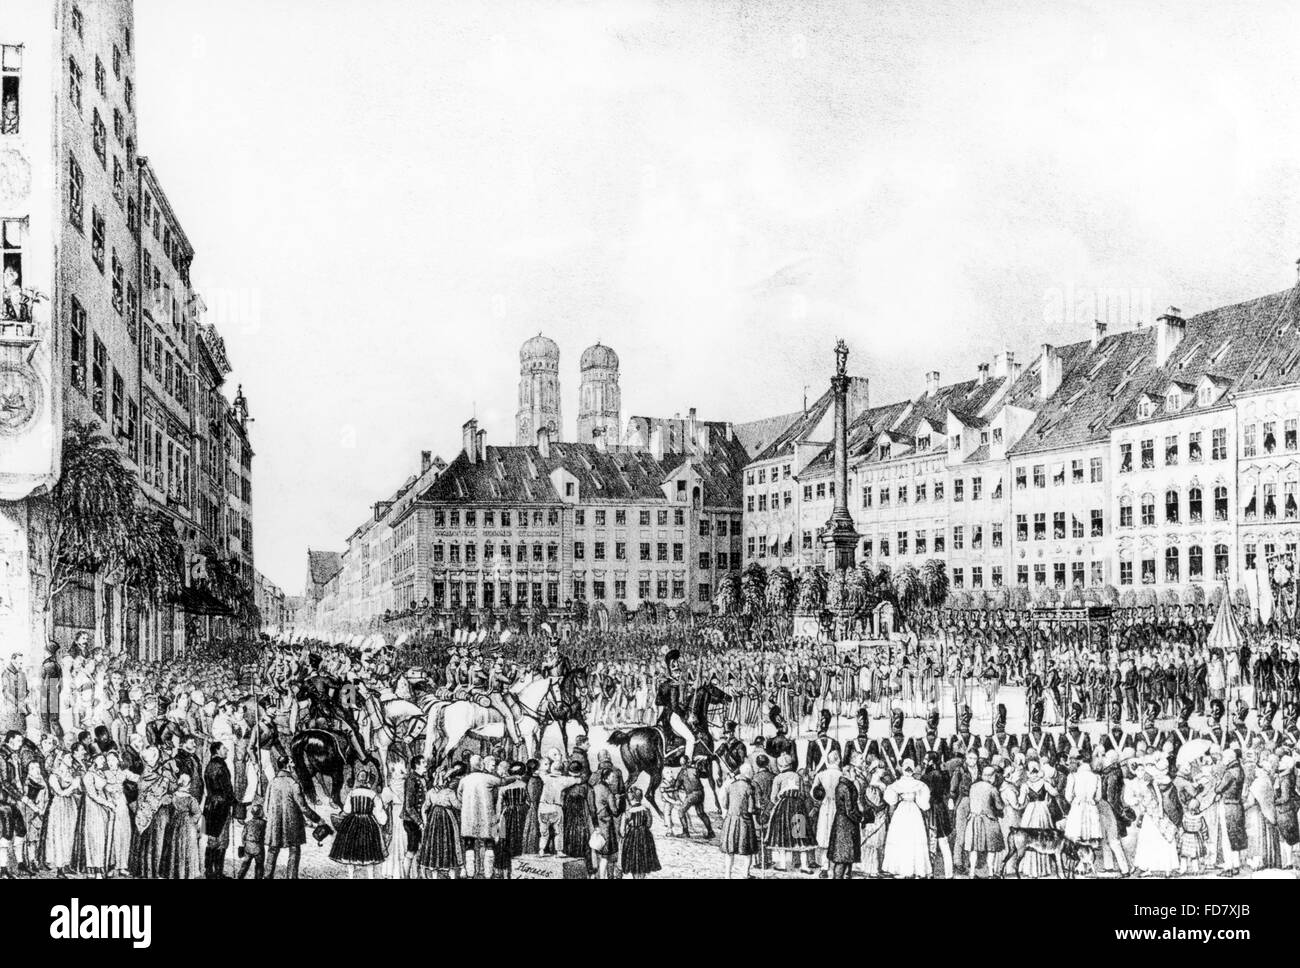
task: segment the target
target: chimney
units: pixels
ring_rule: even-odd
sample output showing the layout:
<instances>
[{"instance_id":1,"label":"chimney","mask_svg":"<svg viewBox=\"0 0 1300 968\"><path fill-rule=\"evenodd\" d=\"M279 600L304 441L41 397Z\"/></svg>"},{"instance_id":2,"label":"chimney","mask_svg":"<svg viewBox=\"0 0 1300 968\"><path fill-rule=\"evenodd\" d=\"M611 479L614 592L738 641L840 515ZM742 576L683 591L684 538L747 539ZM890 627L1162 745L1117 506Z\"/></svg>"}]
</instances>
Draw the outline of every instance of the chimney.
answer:
<instances>
[{"instance_id":1,"label":"chimney","mask_svg":"<svg viewBox=\"0 0 1300 968\"><path fill-rule=\"evenodd\" d=\"M1015 362L1011 364L1011 379L1013 383L1018 380L1022 374L1023 370L1023 364L1019 362Z\"/></svg>"},{"instance_id":2,"label":"chimney","mask_svg":"<svg viewBox=\"0 0 1300 968\"><path fill-rule=\"evenodd\" d=\"M478 427L476 418L472 418L464 424L462 430L463 450L470 464L478 463L480 456L478 449Z\"/></svg>"},{"instance_id":3,"label":"chimney","mask_svg":"<svg viewBox=\"0 0 1300 968\"><path fill-rule=\"evenodd\" d=\"M926 374L925 383L925 394L931 396L937 393L940 383L940 375L939 371L931 371Z\"/></svg>"},{"instance_id":4,"label":"chimney","mask_svg":"<svg viewBox=\"0 0 1300 968\"><path fill-rule=\"evenodd\" d=\"M1051 397L1059 387L1062 379L1062 360L1056 349L1050 344L1043 344L1040 371L1040 399L1045 401Z\"/></svg>"},{"instance_id":5,"label":"chimney","mask_svg":"<svg viewBox=\"0 0 1300 968\"><path fill-rule=\"evenodd\" d=\"M550 433L548 428L544 427L538 430L536 444L539 453L542 458L549 459L550 455Z\"/></svg>"},{"instance_id":6,"label":"chimney","mask_svg":"<svg viewBox=\"0 0 1300 968\"><path fill-rule=\"evenodd\" d=\"M982 386L988 383L990 367L988 363L980 363L977 368L978 372L978 384Z\"/></svg>"},{"instance_id":7,"label":"chimney","mask_svg":"<svg viewBox=\"0 0 1300 968\"><path fill-rule=\"evenodd\" d=\"M1100 320L1094 320L1091 342L1092 348L1097 348L1106 336L1108 327L1106 323Z\"/></svg>"},{"instance_id":8,"label":"chimney","mask_svg":"<svg viewBox=\"0 0 1300 968\"><path fill-rule=\"evenodd\" d=\"M863 413L869 409L869 380L864 377L851 377L847 393L846 404L846 420L850 425Z\"/></svg>"},{"instance_id":9,"label":"chimney","mask_svg":"<svg viewBox=\"0 0 1300 968\"><path fill-rule=\"evenodd\" d=\"M994 361L993 376L1000 378L1006 378L1011 377L1014 365L1014 352L1007 350L995 355Z\"/></svg>"},{"instance_id":10,"label":"chimney","mask_svg":"<svg viewBox=\"0 0 1300 968\"><path fill-rule=\"evenodd\" d=\"M651 433L648 448L652 457L657 460L662 460L664 453L664 444L663 431L661 427L655 427Z\"/></svg>"},{"instance_id":11,"label":"chimney","mask_svg":"<svg viewBox=\"0 0 1300 968\"><path fill-rule=\"evenodd\" d=\"M421 475L426 474L432 465L432 452L428 450L421 451Z\"/></svg>"},{"instance_id":12,"label":"chimney","mask_svg":"<svg viewBox=\"0 0 1300 968\"><path fill-rule=\"evenodd\" d=\"M479 430L476 435L476 442L478 457L480 461L486 461L486 448L485 444L486 430Z\"/></svg>"},{"instance_id":13,"label":"chimney","mask_svg":"<svg viewBox=\"0 0 1300 968\"><path fill-rule=\"evenodd\" d=\"M1186 321L1179 315L1180 311L1177 307L1170 306L1165 313L1156 319L1156 349L1157 357L1156 364L1157 368L1163 367L1182 340L1186 332Z\"/></svg>"}]
</instances>

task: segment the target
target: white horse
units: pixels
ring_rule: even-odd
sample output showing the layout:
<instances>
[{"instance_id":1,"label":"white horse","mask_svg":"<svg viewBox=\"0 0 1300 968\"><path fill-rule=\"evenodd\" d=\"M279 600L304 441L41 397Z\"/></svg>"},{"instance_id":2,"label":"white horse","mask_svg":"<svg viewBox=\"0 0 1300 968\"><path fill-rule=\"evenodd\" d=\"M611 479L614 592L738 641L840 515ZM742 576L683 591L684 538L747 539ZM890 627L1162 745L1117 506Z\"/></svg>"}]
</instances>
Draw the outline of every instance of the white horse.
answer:
<instances>
[{"instance_id":1,"label":"white horse","mask_svg":"<svg viewBox=\"0 0 1300 968\"><path fill-rule=\"evenodd\" d=\"M540 753L545 725L553 721L559 726L563 744L567 752L567 730L569 722L577 721L585 730L589 727L581 715L581 697L563 698L561 683L549 677L539 677L518 683L511 687L511 692L516 698L523 714L519 720L520 730L530 742L530 754L536 756ZM583 672L579 671L584 690L586 678ZM578 716L572 715L576 709Z\"/></svg>"},{"instance_id":2,"label":"white horse","mask_svg":"<svg viewBox=\"0 0 1300 968\"><path fill-rule=\"evenodd\" d=\"M501 705L483 705L471 700L438 700L431 703L425 714L424 737L424 756L432 763L447 755L470 733L489 739L508 736L515 745L521 744L520 720L526 718L517 707L518 701L512 692L502 696Z\"/></svg>"}]
</instances>

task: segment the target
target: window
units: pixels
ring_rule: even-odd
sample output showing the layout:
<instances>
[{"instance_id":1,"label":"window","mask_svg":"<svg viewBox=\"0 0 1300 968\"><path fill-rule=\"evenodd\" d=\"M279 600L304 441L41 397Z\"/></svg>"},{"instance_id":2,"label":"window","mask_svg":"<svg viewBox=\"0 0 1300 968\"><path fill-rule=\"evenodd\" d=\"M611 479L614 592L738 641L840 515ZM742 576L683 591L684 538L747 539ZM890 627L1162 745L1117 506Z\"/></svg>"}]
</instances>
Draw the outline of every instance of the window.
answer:
<instances>
[{"instance_id":1,"label":"window","mask_svg":"<svg viewBox=\"0 0 1300 968\"><path fill-rule=\"evenodd\" d=\"M668 544L665 542L659 542L656 546L656 560L662 562L668 561Z\"/></svg>"},{"instance_id":2,"label":"window","mask_svg":"<svg viewBox=\"0 0 1300 968\"><path fill-rule=\"evenodd\" d=\"M971 568L971 584L972 588L983 588L983 569L979 565Z\"/></svg>"},{"instance_id":3,"label":"window","mask_svg":"<svg viewBox=\"0 0 1300 968\"><path fill-rule=\"evenodd\" d=\"M1198 523L1202 521L1202 491L1200 487L1192 486L1188 492L1188 520L1194 523Z\"/></svg>"},{"instance_id":4,"label":"window","mask_svg":"<svg viewBox=\"0 0 1300 968\"><path fill-rule=\"evenodd\" d=\"M1166 523L1178 523L1179 519L1179 500L1178 491L1171 489L1165 493L1165 515Z\"/></svg>"},{"instance_id":5,"label":"window","mask_svg":"<svg viewBox=\"0 0 1300 968\"><path fill-rule=\"evenodd\" d=\"M924 503L927 499L927 482L920 482L915 485L915 499L917 503Z\"/></svg>"},{"instance_id":6,"label":"window","mask_svg":"<svg viewBox=\"0 0 1300 968\"><path fill-rule=\"evenodd\" d=\"M1155 584L1156 580L1156 562L1154 558L1142 559L1141 566L1141 580L1143 585Z\"/></svg>"},{"instance_id":7,"label":"window","mask_svg":"<svg viewBox=\"0 0 1300 968\"><path fill-rule=\"evenodd\" d=\"M936 530L933 539L933 551L937 554L944 554L946 545L945 535L942 530Z\"/></svg>"},{"instance_id":8,"label":"window","mask_svg":"<svg viewBox=\"0 0 1300 968\"><path fill-rule=\"evenodd\" d=\"M1033 483L1035 488L1046 488L1046 470L1045 465L1035 465L1033 468Z\"/></svg>"},{"instance_id":9,"label":"window","mask_svg":"<svg viewBox=\"0 0 1300 968\"><path fill-rule=\"evenodd\" d=\"M100 96L106 98L107 96L106 71L103 63L100 57L96 55L94 66L94 80L96 89Z\"/></svg>"},{"instance_id":10,"label":"window","mask_svg":"<svg viewBox=\"0 0 1300 968\"><path fill-rule=\"evenodd\" d=\"M69 221L78 231L82 231L84 222L84 173L74 155L69 152Z\"/></svg>"},{"instance_id":11,"label":"window","mask_svg":"<svg viewBox=\"0 0 1300 968\"><path fill-rule=\"evenodd\" d=\"M1175 435L1165 437L1165 466L1177 466L1179 456L1178 437Z\"/></svg>"},{"instance_id":12,"label":"window","mask_svg":"<svg viewBox=\"0 0 1300 968\"><path fill-rule=\"evenodd\" d=\"M962 550L964 546L964 530L962 526L954 526L952 530L952 541L954 550Z\"/></svg>"},{"instance_id":13,"label":"window","mask_svg":"<svg viewBox=\"0 0 1300 968\"><path fill-rule=\"evenodd\" d=\"M982 494L982 477L973 477L971 493L972 501L977 501L981 500Z\"/></svg>"},{"instance_id":14,"label":"window","mask_svg":"<svg viewBox=\"0 0 1300 968\"><path fill-rule=\"evenodd\" d=\"M928 545L927 532L924 530L918 530L915 535L915 553L918 555L926 554Z\"/></svg>"},{"instance_id":15,"label":"window","mask_svg":"<svg viewBox=\"0 0 1300 968\"><path fill-rule=\"evenodd\" d=\"M666 509L662 510L658 510L656 516L657 525L660 527L666 527L668 524L668 513ZM597 519L597 525L603 524L603 520Z\"/></svg>"},{"instance_id":16,"label":"window","mask_svg":"<svg viewBox=\"0 0 1300 968\"><path fill-rule=\"evenodd\" d=\"M679 563L684 561L684 545L681 543L674 543L672 547L673 561Z\"/></svg>"},{"instance_id":17,"label":"window","mask_svg":"<svg viewBox=\"0 0 1300 968\"><path fill-rule=\"evenodd\" d=\"M585 543L581 541L575 541L573 547L573 556L575 560L585 560Z\"/></svg>"},{"instance_id":18,"label":"window","mask_svg":"<svg viewBox=\"0 0 1300 968\"><path fill-rule=\"evenodd\" d=\"M816 496L818 500L823 500L826 496L826 487L825 483L818 483L816 486Z\"/></svg>"},{"instance_id":19,"label":"window","mask_svg":"<svg viewBox=\"0 0 1300 968\"><path fill-rule=\"evenodd\" d=\"M812 500L812 485L805 485L803 488L803 501L808 502Z\"/></svg>"},{"instance_id":20,"label":"window","mask_svg":"<svg viewBox=\"0 0 1300 968\"><path fill-rule=\"evenodd\" d=\"M1264 500L1263 505L1263 516L1265 520L1273 520L1277 518L1276 483L1267 483L1263 485Z\"/></svg>"},{"instance_id":21,"label":"window","mask_svg":"<svg viewBox=\"0 0 1300 968\"><path fill-rule=\"evenodd\" d=\"M1066 536L1065 512L1059 511L1053 513L1053 536L1054 540L1063 540Z\"/></svg>"},{"instance_id":22,"label":"window","mask_svg":"<svg viewBox=\"0 0 1300 968\"><path fill-rule=\"evenodd\" d=\"M685 523L684 510L682 509L674 509L673 514L673 522L675 527L683 527ZM775 508L776 496L774 493L773 498L773 506ZM683 484L686 482L678 482Z\"/></svg>"},{"instance_id":23,"label":"window","mask_svg":"<svg viewBox=\"0 0 1300 968\"><path fill-rule=\"evenodd\" d=\"M1120 464L1119 473L1127 473L1131 472L1133 468L1132 459L1132 445L1128 443L1122 443L1120 446Z\"/></svg>"},{"instance_id":24,"label":"window","mask_svg":"<svg viewBox=\"0 0 1300 968\"><path fill-rule=\"evenodd\" d=\"M1252 457L1256 456L1256 424L1248 424L1243 428L1242 451L1244 457ZM1215 431L1216 436L1219 431Z\"/></svg>"},{"instance_id":25,"label":"window","mask_svg":"<svg viewBox=\"0 0 1300 968\"><path fill-rule=\"evenodd\" d=\"M1003 584L1003 570L1001 566L996 565L991 567L991 586L995 588L1000 588Z\"/></svg>"},{"instance_id":26,"label":"window","mask_svg":"<svg viewBox=\"0 0 1300 968\"><path fill-rule=\"evenodd\" d=\"M1133 527L1133 514L1132 499L1127 496L1121 496L1119 504L1119 527L1124 528Z\"/></svg>"},{"instance_id":27,"label":"window","mask_svg":"<svg viewBox=\"0 0 1300 968\"><path fill-rule=\"evenodd\" d=\"M1046 565L1043 563L1034 564L1034 584L1039 587L1045 587L1047 583Z\"/></svg>"},{"instance_id":28,"label":"window","mask_svg":"<svg viewBox=\"0 0 1300 968\"><path fill-rule=\"evenodd\" d=\"M1295 451L1297 448L1297 418L1288 418L1284 424L1284 448L1288 451Z\"/></svg>"},{"instance_id":29,"label":"window","mask_svg":"<svg viewBox=\"0 0 1300 968\"><path fill-rule=\"evenodd\" d=\"M107 130L97 108L92 111L92 144L94 153L99 159L103 168L107 171Z\"/></svg>"},{"instance_id":30,"label":"window","mask_svg":"<svg viewBox=\"0 0 1300 968\"><path fill-rule=\"evenodd\" d=\"M1297 486L1295 481L1286 481L1283 485L1284 492L1283 513L1286 520L1295 520L1297 516L1296 489Z\"/></svg>"},{"instance_id":31,"label":"window","mask_svg":"<svg viewBox=\"0 0 1300 968\"><path fill-rule=\"evenodd\" d=\"M0 49L0 135L15 135L19 134L20 116L20 79L22 52L22 46L4 45Z\"/></svg>"},{"instance_id":32,"label":"window","mask_svg":"<svg viewBox=\"0 0 1300 968\"><path fill-rule=\"evenodd\" d=\"M952 583L953 587L958 588L964 587L964 571L960 568L954 568L952 571Z\"/></svg>"},{"instance_id":33,"label":"window","mask_svg":"<svg viewBox=\"0 0 1300 968\"><path fill-rule=\"evenodd\" d=\"M1102 458L1098 457L1094 457L1090 459L1090 483L1101 483L1103 478L1102 471Z\"/></svg>"},{"instance_id":34,"label":"window","mask_svg":"<svg viewBox=\"0 0 1300 968\"><path fill-rule=\"evenodd\" d=\"M1001 523L993 523L991 526L991 547L995 549L1003 547L1003 527Z\"/></svg>"},{"instance_id":35,"label":"window","mask_svg":"<svg viewBox=\"0 0 1300 968\"><path fill-rule=\"evenodd\" d=\"M106 386L108 362L106 347L96 334L93 338L92 373L92 407L95 413L101 418L106 418Z\"/></svg>"},{"instance_id":36,"label":"window","mask_svg":"<svg viewBox=\"0 0 1300 968\"><path fill-rule=\"evenodd\" d=\"M1245 570L1254 570L1256 566L1257 546L1252 543L1243 545L1245 560Z\"/></svg>"},{"instance_id":37,"label":"window","mask_svg":"<svg viewBox=\"0 0 1300 968\"><path fill-rule=\"evenodd\" d=\"M1203 579L1203 553L1202 548L1198 545L1191 545L1188 550L1188 579L1191 581L1199 581Z\"/></svg>"},{"instance_id":38,"label":"window","mask_svg":"<svg viewBox=\"0 0 1300 968\"><path fill-rule=\"evenodd\" d=\"M1016 517L1016 540L1021 542L1028 541L1028 522L1027 515L1019 513Z\"/></svg>"},{"instance_id":39,"label":"window","mask_svg":"<svg viewBox=\"0 0 1300 968\"><path fill-rule=\"evenodd\" d=\"M615 543L615 559L619 561L627 561L627 543L623 541L619 541Z\"/></svg>"},{"instance_id":40,"label":"window","mask_svg":"<svg viewBox=\"0 0 1300 968\"><path fill-rule=\"evenodd\" d=\"M1275 436L1276 425L1276 421L1266 421L1263 425L1263 445L1265 453L1271 455L1276 450L1276 434Z\"/></svg>"},{"instance_id":41,"label":"window","mask_svg":"<svg viewBox=\"0 0 1300 968\"><path fill-rule=\"evenodd\" d=\"M1243 509L1243 516L1245 520L1253 520L1257 515L1256 490L1254 484L1249 484L1242 487L1243 492L1250 495Z\"/></svg>"},{"instance_id":42,"label":"window","mask_svg":"<svg viewBox=\"0 0 1300 968\"><path fill-rule=\"evenodd\" d=\"M1085 537L1085 525L1078 515L1071 514L1071 537L1078 539Z\"/></svg>"},{"instance_id":43,"label":"window","mask_svg":"<svg viewBox=\"0 0 1300 968\"><path fill-rule=\"evenodd\" d=\"M900 506L908 503L908 487L905 485L899 485L897 489L897 502Z\"/></svg>"},{"instance_id":44,"label":"window","mask_svg":"<svg viewBox=\"0 0 1300 968\"><path fill-rule=\"evenodd\" d=\"M887 487L881 487L879 491L879 506L883 508L890 506L890 489Z\"/></svg>"},{"instance_id":45,"label":"window","mask_svg":"<svg viewBox=\"0 0 1300 968\"><path fill-rule=\"evenodd\" d=\"M953 480L953 502L962 502L964 497L964 480L960 478Z\"/></svg>"},{"instance_id":46,"label":"window","mask_svg":"<svg viewBox=\"0 0 1300 968\"><path fill-rule=\"evenodd\" d=\"M1100 509L1092 509L1090 513L1090 537L1102 537L1104 534L1103 511ZM1130 507L1130 517L1131 515L1131 505Z\"/></svg>"},{"instance_id":47,"label":"window","mask_svg":"<svg viewBox=\"0 0 1300 968\"><path fill-rule=\"evenodd\" d=\"M1212 454L1211 459L1216 461L1225 460L1227 456L1226 439L1226 428L1220 428L1212 431Z\"/></svg>"},{"instance_id":48,"label":"window","mask_svg":"<svg viewBox=\"0 0 1300 968\"><path fill-rule=\"evenodd\" d=\"M1177 583L1180 579L1180 571L1179 552L1177 547L1168 547L1165 553L1165 583Z\"/></svg>"},{"instance_id":49,"label":"window","mask_svg":"<svg viewBox=\"0 0 1300 968\"><path fill-rule=\"evenodd\" d=\"M1021 587L1028 587L1029 583L1029 565L1017 565L1017 585Z\"/></svg>"},{"instance_id":50,"label":"window","mask_svg":"<svg viewBox=\"0 0 1300 968\"><path fill-rule=\"evenodd\" d=\"M1130 561L1121 561L1119 566L1120 574L1120 585L1133 585L1133 563Z\"/></svg>"},{"instance_id":51,"label":"window","mask_svg":"<svg viewBox=\"0 0 1300 968\"><path fill-rule=\"evenodd\" d=\"M1224 544L1217 544L1214 549L1215 580L1226 580L1228 575L1228 547Z\"/></svg>"},{"instance_id":52,"label":"window","mask_svg":"<svg viewBox=\"0 0 1300 968\"><path fill-rule=\"evenodd\" d=\"M124 81L124 99L128 112L134 112L134 97L133 82L129 78Z\"/></svg>"},{"instance_id":53,"label":"window","mask_svg":"<svg viewBox=\"0 0 1300 968\"><path fill-rule=\"evenodd\" d=\"M123 379L117 369L112 368L111 399L112 429L115 436L122 436L125 432L125 387Z\"/></svg>"},{"instance_id":54,"label":"window","mask_svg":"<svg viewBox=\"0 0 1300 968\"><path fill-rule=\"evenodd\" d=\"M1036 513L1034 516L1034 539L1037 541L1046 539L1047 532L1046 527L1046 513Z\"/></svg>"},{"instance_id":55,"label":"window","mask_svg":"<svg viewBox=\"0 0 1300 968\"><path fill-rule=\"evenodd\" d=\"M1018 490L1024 490L1027 486L1027 475L1025 467L1021 466L1015 469L1015 488Z\"/></svg>"},{"instance_id":56,"label":"window","mask_svg":"<svg viewBox=\"0 0 1300 968\"><path fill-rule=\"evenodd\" d=\"M1083 561L1076 561L1071 563L1071 585L1075 588L1082 588L1084 585L1085 566Z\"/></svg>"},{"instance_id":57,"label":"window","mask_svg":"<svg viewBox=\"0 0 1300 968\"><path fill-rule=\"evenodd\" d=\"M944 498L944 483L941 479L934 482L933 493L933 499L936 501L942 501Z\"/></svg>"},{"instance_id":58,"label":"window","mask_svg":"<svg viewBox=\"0 0 1300 968\"><path fill-rule=\"evenodd\" d=\"M1056 464L1053 470L1053 486L1064 486L1066 480L1065 467L1064 463Z\"/></svg>"},{"instance_id":59,"label":"window","mask_svg":"<svg viewBox=\"0 0 1300 968\"><path fill-rule=\"evenodd\" d=\"M1154 497L1151 493L1142 494L1141 501L1141 524L1144 526L1152 526L1155 524Z\"/></svg>"},{"instance_id":60,"label":"window","mask_svg":"<svg viewBox=\"0 0 1300 968\"><path fill-rule=\"evenodd\" d=\"M91 253L94 263L102 274L105 270L105 245L106 225L104 217L97 208L92 207L92 216Z\"/></svg>"},{"instance_id":61,"label":"window","mask_svg":"<svg viewBox=\"0 0 1300 968\"><path fill-rule=\"evenodd\" d=\"M992 499L995 501L1001 501L1003 494L1003 481L1001 477L999 477L992 494Z\"/></svg>"},{"instance_id":62,"label":"window","mask_svg":"<svg viewBox=\"0 0 1300 968\"><path fill-rule=\"evenodd\" d=\"M1084 471L1082 459L1074 459L1071 463L1071 477L1072 483L1084 483Z\"/></svg>"},{"instance_id":63,"label":"window","mask_svg":"<svg viewBox=\"0 0 1300 968\"><path fill-rule=\"evenodd\" d=\"M871 487L867 486L862 489L862 507L867 510L873 506L873 491Z\"/></svg>"},{"instance_id":64,"label":"window","mask_svg":"<svg viewBox=\"0 0 1300 968\"><path fill-rule=\"evenodd\" d=\"M1226 486L1219 485L1214 488L1214 517L1216 521L1226 521L1228 518L1228 496Z\"/></svg>"},{"instance_id":65,"label":"window","mask_svg":"<svg viewBox=\"0 0 1300 968\"><path fill-rule=\"evenodd\" d=\"M1189 432L1188 441L1188 463L1199 463L1202 459L1201 439L1202 435L1199 431Z\"/></svg>"},{"instance_id":66,"label":"window","mask_svg":"<svg viewBox=\"0 0 1300 968\"><path fill-rule=\"evenodd\" d=\"M69 57L69 99L79 115L82 107L82 84L83 74L76 60Z\"/></svg>"},{"instance_id":67,"label":"window","mask_svg":"<svg viewBox=\"0 0 1300 968\"><path fill-rule=\"evenodd\" d=\"M1154 468L1154 439L1141 440L1141 465L1143 469L1150 469Z\"/></svg>"}]
</instances>

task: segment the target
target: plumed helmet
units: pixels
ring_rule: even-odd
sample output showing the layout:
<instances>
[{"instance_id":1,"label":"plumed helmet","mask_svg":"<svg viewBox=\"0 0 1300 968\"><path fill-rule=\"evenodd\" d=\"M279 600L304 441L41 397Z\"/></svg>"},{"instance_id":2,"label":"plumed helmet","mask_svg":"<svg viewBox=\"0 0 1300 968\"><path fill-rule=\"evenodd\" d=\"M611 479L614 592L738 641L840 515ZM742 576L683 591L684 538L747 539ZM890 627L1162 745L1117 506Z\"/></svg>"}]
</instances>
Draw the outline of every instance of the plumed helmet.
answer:
<instances>
[{"instance_id":1,"label":"plumed helmet","mask_svg":"<svg viewBox=\"0 0 1300 968\"><path fill-rule=\"evenodd\" d=\"M1110 708L1108 717L1109 721L1112 725L1120 725L1122 721L1122 715L1121 710L1118 704L1112 703Z\"/></svg>"},{"instance_id":2,"label":"plumed helmet","mask_svg":"<svg viewBox=\"0 0 1300 968\"><path fill-rule=\"evenodd\" d=\"M1179 723L1186 724L1189 720L1194 710L1194 705L1190 697L1184 694L1179 698Z\"/></svg>"},{"instance_id":3,"label":"plumed helmet","mask_svg":"<svg viewBox=\"0 0 1300 968\"><path fill-rule=\"evenodd\" d=\"M1213 722L1221 721L1225 713L1225 707L1223 701L1217 698L1211 700L1210 707L1210 712L1209 719Z\"/></svg>"},{"instance_id":4,"label":"plumed helmet","mask_svg":"<svg viewBox=\"0 0 1300 968\"><path fill-rule=\"evenodd\" d=\"M1143 724L1144 728L1153 726L1160 712L1160 704L1154 701L1148 701L1144 707L1143 720Z\"/></svg>"},{"instance_id":5,"label":"plumed helmet","mask_svg":"<svg viewBox=\"0 0 1300 968\"><path fill-rule=\"evenodd\" d=\"M1031 712L1031 725L1035 727L1041 727L1043 723L1045 714L1045 702L1042 700L1037 700L1033 705Z\"/></svg>"},{"instance_id":6,"label":"plumed helmet","mask_svg":"<svg viewBox=\"0 0 1300 968\"><path fill-rule=\"evenodd\" d=\"M969 705L963 705L958 721L960 729L964 731L969 729L972 719L972 714Z\"/></svg>"},{"instance_id":7,"label":"plumed helmet","mask_svg":"<svg viewBox=\"0 0 1300 968\"><path fill-rule=\"evenodd\" d=\"M931 707L927 716L927 730L931 732L937 732L940 722L940 710L936 707Z\"/></svg>"},{"instance_id":8,"label":"plumed helmet","mask_svg":"<svg viewBox=\"0 0 1300 968\"><path fill-rule=\"evenodd\" d=\"M1248 717L1250 708L1248 704L1239 699L1237 702L1234 715L1234 721L1240 724L1244 724Z\"/></svg>"},{"instance_id":9,"label":"plumed helmet","mask_svg":"<svg viewBox=\"0 0 1300 968\"><path fill-rule=\"evenodd\" d=\"M1005 731L1007 720L1007 709L1005 704L998 704L996 711L995 726L995 731L1000 732Z\"/></svg>"},{"instance_id":10,"label":"plumed helmet","mask_svg":"<svg viewBox=\"0 0 1300 968\"><path fill-rule=\"evenodd\" d=\"M822 709L819 716L820 728L824 731L828 729L832 720L832 713L827 709Z\"/></svg>"},{"instance_id":11,"label":"plumed helmet","mask_svg":"<svg viewBox=\"0 0 1300 968\"><path fill-rule=\"evenodd\" d=\"M1279 710L1279 706L1277 702L1271 699L1262 703L1258 718L1258 724L1260 728L1270 728Z\"/></svg>"},{"instance_id":12,"label":"plumed helmet","mask_svg":"<svg viewBox=\"0 0 1300 968\"><path fill-rule=\"evenodd\" d=\"M900 708L894 708L891 713L891 730L896 733L903 730L905 718L904 711Z\"/></svg>"},{"instance_id":13,"label":"plumed helmet","mask_svg":"<svg viewBox=\"0 0 1300 968\"><path fill-rule=\"evenodd\" d=\"M868 726L870 719L869 712L866 707L860 707L856 714L856 719L859 726Z\"/></svg>"}]
</instances>

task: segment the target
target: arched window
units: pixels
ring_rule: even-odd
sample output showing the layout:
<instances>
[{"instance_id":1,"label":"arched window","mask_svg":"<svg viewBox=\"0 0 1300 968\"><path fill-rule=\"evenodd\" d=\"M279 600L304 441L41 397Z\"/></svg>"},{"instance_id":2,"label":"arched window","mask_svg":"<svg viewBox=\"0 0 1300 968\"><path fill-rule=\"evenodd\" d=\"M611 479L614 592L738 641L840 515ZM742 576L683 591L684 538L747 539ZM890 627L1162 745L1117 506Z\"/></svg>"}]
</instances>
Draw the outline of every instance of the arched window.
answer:
<instances>
[{"instance_id":1,"label":"arched window","mask_svg":"<svg viewBox=\"0 0 1300 968\"><path fill-rule=\"evenodd\" d=\"M1203 551L1200 545L1194 545L1188 548L1188 579L1191 581L1199 581L1203 579Z\"/></svg>"},{"instance_id":2,"label":"arched window","mask_svg":"<svg viewBox=\"0 0 1300 968\"><path fill-rule=\"evenodd\" d=\"M1133 513L1132 500L1130 496L1126 495L1120 497L1119 508L1119 527L1133 527Z\"/></svg>"},{"instance_id":3,"label":"arched window","mask_svg":"<svg viewBox=\"0 0 1300 968\"><path fill-rule=\"evenodd\" d=\"M1221 580L1226 580L1228 577L1228 546L1225 544L1216 544L1214 548L1214 559L1215 577L1216 581Z\"/></svg>"},{"instance_id":4,"label":"arched window","mask_svg":"<svg viewBox=\"0 0 1300 968\"><path fill-rule=\"evenodd\" d=\"M1150 493L1142 494L1141 501L1141 524L1144 526L1154 526L1155 522L1155 506L1154 495Z\"/></svg>"},{"instance_id":5,"label":"arched window","mask_svg":"<svg viewBox=\"0 0 1300 968\"><path fill-rule=\"evenodd\" d=\"M1165 583L1176 583L1180 580L1179 575L1179 552L1177 547L1170 546L1166 549L1165 556Z\"/></svg>"},{"instance_id":6,"label":"arched window","mask_svg":"<svg viewBox=\"0 0 1300 968\"><path fill-rule=\"evenodd\" d=\"M1226 521L1228 518L1228 491L1226 485L1216 485L1214 489L1214 519L1217 521Z\"/></svg>"},{"instance_id":7,"label":"arched window","mask_svg":"<svg viewBox=\"0 0 1300 968\"><path fill-rule=\"evenodd\" d=\"M1202 488L1195 486L1189 488L1188 497L1188 516L1190 521L1195 523L1202 521L1203 516L1202 501Z\"/></svg>"},{"instance_id":8,"label":"arched window","mask_svg":"<svg viewBox=\"0 0 1300 968\"><path fill-rule=\"evenodd\" d=\"M1165 517L1167 523L1178 523L1179 519L1179 499L1178 492L1174 489L1168 489L1165 495Z\"/></svg>"}]
</instances>

